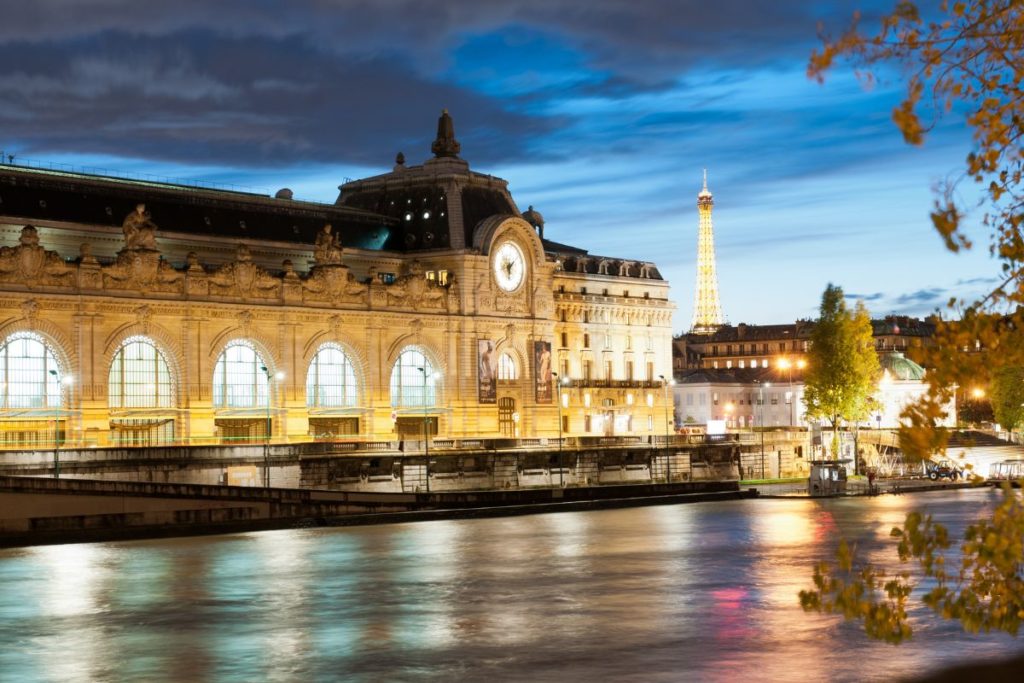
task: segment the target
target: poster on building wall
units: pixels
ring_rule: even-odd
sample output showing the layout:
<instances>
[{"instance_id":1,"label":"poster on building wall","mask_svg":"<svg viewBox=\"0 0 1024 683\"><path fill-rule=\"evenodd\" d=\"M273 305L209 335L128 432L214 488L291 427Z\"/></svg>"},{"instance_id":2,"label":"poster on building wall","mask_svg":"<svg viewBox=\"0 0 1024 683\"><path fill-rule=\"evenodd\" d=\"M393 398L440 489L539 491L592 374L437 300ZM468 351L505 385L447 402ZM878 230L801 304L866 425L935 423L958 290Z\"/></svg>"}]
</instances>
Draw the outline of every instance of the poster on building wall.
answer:
<instances>
[{"instance_id":1,"label":"poster on building wall","mask_svg":"<svg viewBox=\"0 0 1024 683\"><path fill-rule=\"evenodd\" d=\"M479 404L496 404L496 371L497 361L494 351L494 341L481 339L478 342L478 390Z\"/></svg>"},{"instance_id":2,"label":"poster on building wall","mask_svg":"<svg viewBox=\"0 0 1024 683\"><path fill-rule=\"evenodd\" d=\"M552 402L552 394L551 343L547 341L534 341L535 399L538 404Z\"/></svg>"}]
</instances>

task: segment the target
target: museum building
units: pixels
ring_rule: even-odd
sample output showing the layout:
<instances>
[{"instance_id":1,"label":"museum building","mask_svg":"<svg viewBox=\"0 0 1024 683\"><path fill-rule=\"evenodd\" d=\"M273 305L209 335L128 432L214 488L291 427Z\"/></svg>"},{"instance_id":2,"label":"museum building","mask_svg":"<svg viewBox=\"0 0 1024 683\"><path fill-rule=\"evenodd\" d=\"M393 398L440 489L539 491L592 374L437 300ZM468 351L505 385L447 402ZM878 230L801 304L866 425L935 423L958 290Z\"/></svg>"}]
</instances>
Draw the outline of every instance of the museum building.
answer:
<instances>
[{"instance_id":1,"label":"museum building","mask_svg":"<svg viewBox=\"0 0 1024 683\"><path fill-rule=\"evenodd\" d=\"M357 439L394 442L430 433L451 438L482 437L632 436L642 439L666 432L672 360L672 312L667 283L652 263L600 256L544 238L544 219L533 209L520 213L503 179L472 171L460 156L451 117L444 111L428 162L408 167L400 153L389 173L344 183L334 205L295 200L287 188L270 195L0 164L0 447L105 446Z\"/></svg>"}]
</instances>

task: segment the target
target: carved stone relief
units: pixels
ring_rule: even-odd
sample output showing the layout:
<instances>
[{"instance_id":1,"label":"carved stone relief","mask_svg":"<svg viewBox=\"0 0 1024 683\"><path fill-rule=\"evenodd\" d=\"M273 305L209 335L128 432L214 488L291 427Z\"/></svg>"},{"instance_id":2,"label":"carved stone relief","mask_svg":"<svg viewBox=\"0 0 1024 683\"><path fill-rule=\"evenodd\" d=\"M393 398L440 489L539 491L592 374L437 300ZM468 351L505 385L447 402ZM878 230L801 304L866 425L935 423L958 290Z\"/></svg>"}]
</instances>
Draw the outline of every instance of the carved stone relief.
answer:
<instances>
[{"instance_id":1,"label":"carved stone relief","mask_svg":"<svg viewBox=\"0 0 1024 683\"><path fill-rule=\"evenodd\" d=\"M368 288L366 284L358 282L345 265L318 265L313 268L310 276L302 283L303 291L303 300L313 302L366 303Z\"/></svg>"},{"instance_id":2,"label":"carved stone relief","mask_svg":"<svg viewBox=\"0 0 1024 683\"><path fill-rule=\"evenodd\" d=\"M65 286L74 284L74 268L65 263L57 252L47 250L40 246L38 232L35 227L28 225L21 229L18 245L14 247L0 247L0 281L22 284L30 288L38 286Z\"/></svg>"},{"instance_id":3,"label":"carved stone relief","mask_svg":"<svg viewBox=\"0 0 1024 683\"><path fill-rule=\"evenodd\" d=\"M235 261L222 266L209 275L209 287L211 295L234 296L245 298L276 298L280 297L281 281L254 263L248 245L240 244L237 249Z\"/></svg>"}]
</instances>

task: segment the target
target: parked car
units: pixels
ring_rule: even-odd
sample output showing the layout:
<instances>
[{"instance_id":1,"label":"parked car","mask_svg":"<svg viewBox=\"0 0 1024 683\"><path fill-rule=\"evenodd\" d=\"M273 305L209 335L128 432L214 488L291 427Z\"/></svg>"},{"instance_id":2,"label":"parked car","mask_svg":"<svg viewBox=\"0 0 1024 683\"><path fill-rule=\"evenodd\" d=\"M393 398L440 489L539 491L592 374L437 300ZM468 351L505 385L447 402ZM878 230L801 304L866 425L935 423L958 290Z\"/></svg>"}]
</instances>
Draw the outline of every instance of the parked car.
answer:
<instances>
[{"instance_id":1,"label":"parked car","mask_svg":"<svg viewBox=\"0 0 1024 683\"><path fill-rule=\"evenodd\" d=\"M947 478L954 481L963 477L964 473L963 469L948 461L942 461L938 463L932 463L927 469L927 475L930 480L935 481L941 478Z\"/></svg>"}]
</instances>

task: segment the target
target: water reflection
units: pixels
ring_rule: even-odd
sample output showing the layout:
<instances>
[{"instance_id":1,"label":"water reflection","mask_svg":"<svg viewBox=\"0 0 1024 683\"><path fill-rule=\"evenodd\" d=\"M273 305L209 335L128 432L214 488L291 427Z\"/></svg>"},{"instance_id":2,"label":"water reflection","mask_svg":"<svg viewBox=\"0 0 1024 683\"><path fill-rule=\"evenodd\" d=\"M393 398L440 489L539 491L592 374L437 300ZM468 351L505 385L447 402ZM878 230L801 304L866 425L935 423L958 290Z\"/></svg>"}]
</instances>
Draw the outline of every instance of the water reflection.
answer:
<instances>
[{"instance_id":1,"label":"water reflection","mask_svg":"<svg viewBox=\"0 0 1024 683\"><path fill-rule=\"evenodd\" d=\"M886 680L915 673L969 653L984 657L1012 651L1021 645L1005 637L972 638L915 614L921 629L916 645L898 650L868 641L851 624L801 613L795 593L808 584L811 564L832 554L838 534L852 540L864 555L889 564L894 558L888 532L914 506L926 507L956 532L996 500L990 493L970 491L839 501L771 500L656 507L345 529L294 530L197 539L63 546L0 552L0 676L5 680L294 680L298 679L409 680L670 680L753 681Z\"/></svg>"}]
</instances>

